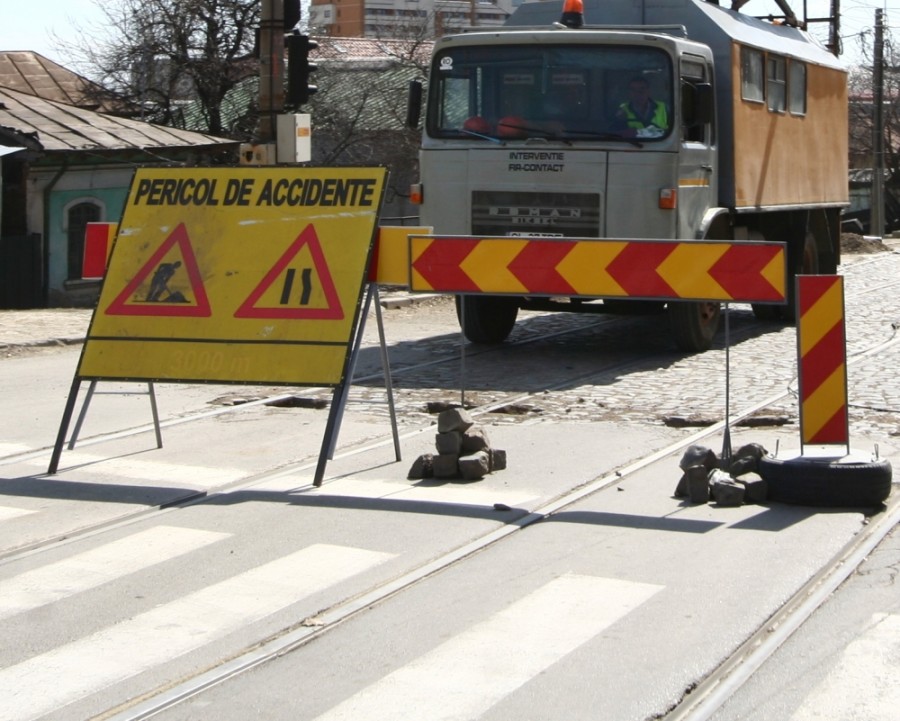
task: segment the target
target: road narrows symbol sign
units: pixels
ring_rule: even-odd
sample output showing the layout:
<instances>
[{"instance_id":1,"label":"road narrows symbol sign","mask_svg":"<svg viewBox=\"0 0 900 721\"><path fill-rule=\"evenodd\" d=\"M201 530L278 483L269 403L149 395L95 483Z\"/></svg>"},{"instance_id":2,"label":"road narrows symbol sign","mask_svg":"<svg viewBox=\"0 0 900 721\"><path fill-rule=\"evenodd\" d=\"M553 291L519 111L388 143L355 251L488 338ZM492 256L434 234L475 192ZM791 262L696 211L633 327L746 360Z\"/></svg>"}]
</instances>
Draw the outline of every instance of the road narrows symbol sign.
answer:
<instances>
[{"instance_id":1,"label":"road narrows symbol sign","mask_svg":"<svg viewBox=\"0 0 900 721\"><path fill-rule=\"evenodd\" d=\"M160 316L177 317L211 317L211 309L198 266L184 223L180 223L108 307L106 313L110 315ZM182 290L170 288L169 283L183 265L194 300ZM149 287L142 298L134 296L149 280ZM169 255L176 246L181 258L173 261Z\"/></svg>"},{"instance_id":2,"label":"road narrows symbol sign","mask_svg":"<svg viewBox=\"0 0 900 721\"><path fill-rule=\"evenodd\" d=\"M345 315L314 226L309 223L233 315L237 318L329 320L342 320ZM300 279L297 283L297 268L289 267L293 260L299 256L304 249L310 254L314 268L300 267ZM326 307L309 307L314 278L318 278ZM277 305L257 305L269 289L276 290ZM300 292L296 304L292 304L293 290ZM282 278L279 291L275 283Z\"/></svg>"}]
</instances>

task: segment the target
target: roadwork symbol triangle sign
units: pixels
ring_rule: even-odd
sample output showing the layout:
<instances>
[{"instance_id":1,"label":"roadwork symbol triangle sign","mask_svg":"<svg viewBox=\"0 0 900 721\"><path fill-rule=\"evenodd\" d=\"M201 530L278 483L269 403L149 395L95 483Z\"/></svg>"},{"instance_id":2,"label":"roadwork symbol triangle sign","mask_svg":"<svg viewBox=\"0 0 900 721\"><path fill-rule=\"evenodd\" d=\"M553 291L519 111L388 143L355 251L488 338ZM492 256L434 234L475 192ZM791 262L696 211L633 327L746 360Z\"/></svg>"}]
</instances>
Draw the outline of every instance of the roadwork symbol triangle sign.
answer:
<instances>
[{"instance_id":1,"label":"roadwork symbol triangle sign","mask_svg":"<svg viewBox=\"0 0 900 721\"><path fill-rule=\"evenodd\" d=\"M210 317L211 310L206 292L184 223L180 223L108 307L106 311L108 315L161 316L174 317Z\"/></svg>"},{"instance_id":2,"label":"roadwork symbol triangle sign","mask_svg":"<svg viewBox=\"0 0 900 721\"><path fill-rule=\"evenodd\" d=\"M325 320L343 320L344 314L340 300L313 224L308 224L233 315L237 318Z\"/></svg>"}]
</instances>

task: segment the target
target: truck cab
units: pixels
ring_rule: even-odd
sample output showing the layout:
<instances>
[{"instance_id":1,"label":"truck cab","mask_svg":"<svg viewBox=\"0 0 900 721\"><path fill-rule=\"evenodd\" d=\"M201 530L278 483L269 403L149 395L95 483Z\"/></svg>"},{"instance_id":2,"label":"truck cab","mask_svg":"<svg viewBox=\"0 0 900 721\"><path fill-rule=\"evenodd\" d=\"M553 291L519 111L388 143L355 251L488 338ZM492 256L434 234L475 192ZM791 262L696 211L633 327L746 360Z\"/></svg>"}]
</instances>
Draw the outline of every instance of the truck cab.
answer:
<instances>
[{"instance_id":1,"label":"truck cab","mask_svg":"<svg viewBox=\"0 0 900 721\"><path fill-rule=\"evenodd\" d=\"M776 28L755 19L750 35L735 19L739 14L699 0L660 0L640 16L633 15L642 3L608 0L601 11L616 24L572 28L550 21L551 3L525 3L511 19L510 27L443 37L434 44L420 156L421 221L437 234L611 239L764 240L786 242L793 273L836 267L840 208L846 203L846 152L821 170L823 147L791 148L785 158L772 151L798 133L797 124L812 133L827 124L826 136L846 140L846 124L833 123L817 109L811 121L808 83L837 70L837 86L847 81L832 57L795 28ZM474 342L495 343L507 338L520 307L623 312L663 308L660 300L610 296L599 303L556 299L471 295L457 301L465 336ZM710 347L720 319L718 303L668 301L674 340L681 350L700 351ZM767 49L775 45L795 51L795 59L781 53L780 73L803 71L802 81L766 82L780 68ZM781 136L757 139L758 124ZM761 82L762 98L753 97L753 82ZM518 22L546 20L546 25L522 26ZM802 94L802 112L792 106ZM778 315L761 307L759 315Z\"/></svg>"}]
</instances>

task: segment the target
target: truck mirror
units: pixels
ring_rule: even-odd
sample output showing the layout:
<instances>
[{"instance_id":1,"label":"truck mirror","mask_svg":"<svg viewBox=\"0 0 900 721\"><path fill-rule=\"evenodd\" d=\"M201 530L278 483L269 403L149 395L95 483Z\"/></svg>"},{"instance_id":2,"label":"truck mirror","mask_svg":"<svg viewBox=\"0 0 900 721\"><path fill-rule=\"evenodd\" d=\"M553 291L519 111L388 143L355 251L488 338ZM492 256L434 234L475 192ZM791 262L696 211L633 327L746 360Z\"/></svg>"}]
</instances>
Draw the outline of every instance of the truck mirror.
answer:
<instances>
[{"instance_id":1,"label":"truck mirror","mask_svg":"<svg viewBox=\"0 0 900 721\"><path fill-rule=\"evenodd\" d=\"M682 84L682 118L684 126L693 127L709 123L713 121L713 95L711 83L686 83Z\"/></svg>"},{"instance_id":2,"label":"truck mirror","mask_svg":"<svg viewBox=\"0 0 900 721\"><path fill-rule=\"evenodd\" d=\"M418 126L421 113L421 108L423 93L423 84L421 80L415 79L410 81L409 86L408 101L406 123L407 127L415 130Z\"/></svg>"}]
</instances>

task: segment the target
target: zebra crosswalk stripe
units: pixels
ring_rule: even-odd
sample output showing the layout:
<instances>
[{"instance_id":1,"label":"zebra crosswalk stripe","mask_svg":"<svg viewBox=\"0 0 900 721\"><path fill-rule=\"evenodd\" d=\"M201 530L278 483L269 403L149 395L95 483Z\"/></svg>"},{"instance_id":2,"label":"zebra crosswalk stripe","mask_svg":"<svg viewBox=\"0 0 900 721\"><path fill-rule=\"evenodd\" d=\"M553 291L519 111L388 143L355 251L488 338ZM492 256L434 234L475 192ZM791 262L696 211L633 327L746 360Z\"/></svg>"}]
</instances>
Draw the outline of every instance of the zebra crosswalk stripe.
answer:
<instances>
[{"instance_id":1,"label":"zebra crosswalk stripe","mask_svg":"<svg viewBox=\"0 0 900 721\"><path fill-rule=\"evenodd\" d=\"M392 554L356 548L317 544L192 593L182 598L0 671L0 720L5 721L25 721L36 718L148 669L163 664L276 612L314 593L390 559Z\"/></svg>"},{"instance_id":2,"label":"zebra crosswalk stripe","mask_svg":"<svg viewBox=\"0 0 900 721\"><path fill-rule=\"evenodd\" d=\"M33 513L35 511L25 509L7 506L0 506L0 521L12 519Z\"/></svg>"},{"instance_id":3,"label":"zebra crosswalk stripe","mask_svg":"<svg viewBox=\"0 0 900 721\"><path fill-rule=\"evenodd\" d=\"M867 631L847 646L836 665L796 712L791 717L791 721L811 721L823 719L864 719L868 721L896 721L900 710L900 615L875 614Z\"/></svg>"},{"instance_id":4,"label":"zebra crosswalk stripe","mask_svg":"<svg viewBox=\"0 0 900 721\"><path fill-rule=\"evenodd\" d=\"M230 534L168 526L158 526L103 545L60 561L49 564L0 582L0 619L55 602L200 548L230 536Z\"/></svg>"},{"instance_id":5,"label":"zebra crosswalk stripe","mask_svg":"<svg viewBox=\"0 0 900 721\"><path fill-rule=\"evenodd\" d=\"M568 575L556 579L403 667L389 674L319 717L316 721L395 721L400 718L428 719L432 721L460 721L479 717L495 704L538 674L642 604L664 587L655 585L579 575Z\"/></svg>"}]
</instances>

